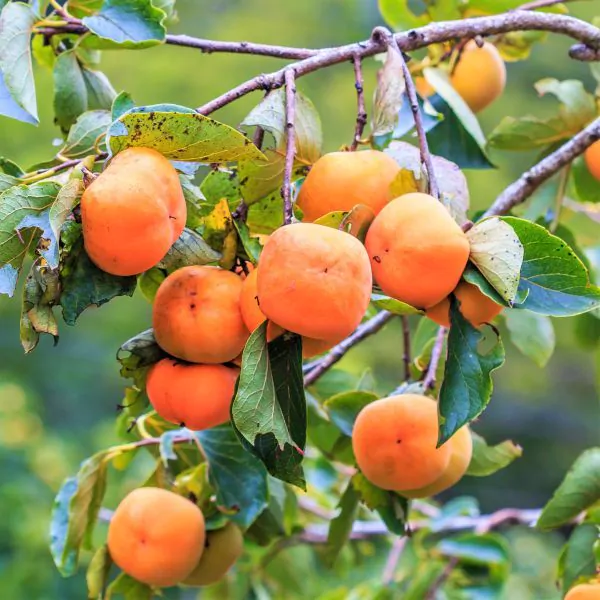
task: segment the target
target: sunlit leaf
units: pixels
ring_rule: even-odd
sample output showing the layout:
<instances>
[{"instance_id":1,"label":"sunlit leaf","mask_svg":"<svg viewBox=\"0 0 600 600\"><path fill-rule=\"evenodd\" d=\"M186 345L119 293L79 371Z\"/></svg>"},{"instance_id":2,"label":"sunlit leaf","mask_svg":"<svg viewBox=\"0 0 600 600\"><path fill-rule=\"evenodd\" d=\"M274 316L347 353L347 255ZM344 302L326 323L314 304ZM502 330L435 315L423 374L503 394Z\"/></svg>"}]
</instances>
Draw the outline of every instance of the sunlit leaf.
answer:
<instances>
[{"instance_id":1,"label":"sunlit leaf","mask_svg":"<svg viewBox=\"0 0 600 600\"><path fill-rule=\"evenodd\" d=\"M472 458L467 471L467 475L482 477L488 476L510 465L514 460L522 455L522 451L521 447L508 440L493 446L489 446L484 438L471 431L471 435L473 440L473 451Z\"/></svg>"}]
</instances>

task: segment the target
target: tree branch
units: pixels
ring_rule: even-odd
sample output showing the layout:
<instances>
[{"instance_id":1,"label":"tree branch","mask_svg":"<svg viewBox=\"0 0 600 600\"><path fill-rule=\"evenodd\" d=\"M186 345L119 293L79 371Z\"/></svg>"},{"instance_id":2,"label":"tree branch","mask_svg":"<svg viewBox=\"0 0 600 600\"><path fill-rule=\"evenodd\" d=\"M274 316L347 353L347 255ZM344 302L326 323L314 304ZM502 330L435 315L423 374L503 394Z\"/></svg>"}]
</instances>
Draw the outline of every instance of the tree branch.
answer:
<instances>
[{"instance_id":1,"label":"tree branch","mask_svg":"<svg viewBox=\"0 0 600 600\"><path fill-rule=\"evenodd\" d=\"M481 218L508 213L515 206L525 201L536 189L557 172L583 153L587 148L600 139L600 118L598 118L554 152L546 157L522 175L502 192Z\"/></svg>"},{"instance_id":2,"label":"tree branch","mask_svg":"<svg viewBox=\"0 0 600 600\"><path fill-rule=\"evenodd\" d=\"M542 8L546 8L558 4L569 2L569 0L533 0L535 1L528 2L516 8L515 10L534 10Z\"/></svg>"},{"instance_id":3,"label":"tree branch","mask_svg":"<svg viewBox=\"0 0 600 600\"><path fill-rule=\"evenodd\" d=\"M438 591L444 584L458 563L458 558L454 557L451 557L444 568L436 578L431 584L423 600L435 600Z\"/></svg>"},{"instance_id":4,"label":"tree branch","mask_svg":"<svg viewBox=\"0 0 600 600\"><path fill-rule=\"evenodd\" d=\"M439 327L432 351L431 358L423 382L425 390L431 389L435 386L436 380L436 374L440 359L441 359L443 347L445 341L447 330L443 327Z\"/></svg>"},{"instance_id":5,"label":"tree branch","mask_svg":"<svg viewBox=\"0 0 600 600\"><path fill-rule=\"evenodd\" d=\"M362 58L356 54L353 59L355 78L355 87L357 95L357 115L354 136L350 147L350 151L355 151L362 138L367 121L367 115L365 106L364 91L364 83L362 69Z\"/></svg>"},{"instance_id":6,"label":"tree branch","mask_svg":"<svg viewBox=\"0 0 600 600\"><path fill-rule=\"evenodd\" d=\"M293 219L293 208L291 194L291 182L295 153L295 115L296 95L295 76L293 68L289 68L285 73L286 95L286 105L285 109L286 121L286 149L283 179L283 184L281 190L281 195L283 199L284 221L284 225L290 224Z\"/></svg>"},{"instance_id":7,"label":"tree branch","mask_svg":"<svg viewBox=\"0 0 600 600\"><path fill-rule=\"evenodd\" d=\"M311 363L304 378L304 387L310 386L343 357L352 347L371 335L377 332L389 321L396 315L387 311L382 311L374 317L359 326L354 333L334 347L323 359Z\"/></svg>"},{"instance_id":8,"label":"tree branch","mask_svg":"<svg viewBox=\"0 0 600 600\"><path fill-rule=\"evenodd\" d=\"M403 354L404 376L404 381L408 381L410 378L411 356L411 350L410 346L411 342L410 337L410 328L409 324L408 317L405 316L401 316L402 327L403 335Z\"/></svg>"},{"instance_id":9,"label":"tree branch","mask_svg":"<svg viewBox=\"0 0 600 600\"><path fill-rule=\"evenodd\" d=\"M393 583L395 573L405 545L407 540L406 536L401 537L396 537L393 542L389 552L388 556L382 575L382 582L384 586L388 586Z\"/></svg>"}]
</instances>

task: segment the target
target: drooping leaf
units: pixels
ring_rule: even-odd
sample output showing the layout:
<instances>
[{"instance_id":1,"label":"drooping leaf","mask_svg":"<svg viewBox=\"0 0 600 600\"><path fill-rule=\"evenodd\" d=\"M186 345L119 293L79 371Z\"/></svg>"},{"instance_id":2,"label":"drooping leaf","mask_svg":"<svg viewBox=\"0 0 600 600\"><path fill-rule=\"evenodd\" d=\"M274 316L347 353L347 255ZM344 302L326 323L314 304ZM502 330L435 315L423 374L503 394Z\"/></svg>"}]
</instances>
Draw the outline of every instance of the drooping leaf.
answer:
<instances>
[{"instance_id":1,"label":"drooping leaf","mask_svg":"<svg viewBox=\"0 0 600 600\"><path fill-rule=\"evenodd\" d=\"M83 192L83 182L81 178L73 177L60 189L55 201L50 208L48 217L50 226L55 239L59 241L61 228L71 213L74 207L78 202Z\"/></svg>"},{"instance_id":2,"label":"drooping leaf","mask_svg":"<svg viewBox=\"0 0 600 600\"><path fill-rule=\"evenodd\" d=\"M138 108L121 116L117 121L113 122L109 130L109 145L113 155L130 146L138 146L154 148L171 160L213 163L226 162L247 159L260 159L264 156L250 140L234 129L189 109L185 112L181 112L181 108L167 110L169 106L158 105Z\"/></svg>"},{"instance_id":3,"label":"drooping leaf","mask_svg":"<svg viewBox=\"0 0 600 600\"><path fill-rule=\"evenodd\" d=\"M472 476L485 477L491 475L501 469L505 468L522 455L522 451L521 447L508 440L493 446L489 446L484 438L471 431L473 443L473 452L471 461L466 474Z\"/></svg>"},{"instance_id":4,"label":"drooping leaf","mask_svg":"<svg viewBox=\"0 0 600 600\"><path fill-rule=\"evenodd\" d=\"M220 254L219 265L225 269L231 269L235 261L237 250L237 243L238 237L237 232L227 199L223 199L213 206L211 212L201 219L201 224L198 228L202 238L212 249Z\"/></svg>"},{"instance_id":5,"label":"drooping leaf","mask_svg":"<svg viewBox=\"0 0 600 600\"><path fill-rule=\"evenodd\" d=\"M54 110L57 124L66 132L80 115L87 110L87 91L85 81L75 52L71 50L61 53L55 60L53 73L54 81Z\"/></svg>"},{"instance_id":6,"label":"drooping leaf","mask_svg":"<svg viewBox=\"0 0 600 600\"><path fill-rule=\"evenodd\" d=\"M165 39L166 30L162 23L165 18L165 14L162 10L158 9L149 0L104 0L98 13L83 18L83 24L94 34L99 38L98 43L92 38L88 43L96 47L105 47L144 48L162 43Z\"/></svg>"},{"instance_id":7,"label":"drooping leaf","mask_svg":"<svg viewBox=\"0 0 600 600\"><path fill-rule=\"evenodd\" d=\"M263 152L267 159L266 161L262 160L243 161L239 166L238 171L241 193L246 204L250 205L260 200L272 192L279 190L283 183L283 179L285 160L285 155L280 151L268 149Z\"/></svg>"},{"instance_id":8,"label":"drooping leaf","mask_svg":"<svg viewBox=\"0 0 600 600\"><path fill-rule=\"evenodd\" d=\"M146 271L138 276L138 288L143 295L149 302L153 302L159 287L166 278L166 273L161 269L155 267Z\"/></svg>"},{"instance_id":9,"label":"drooping leaf","mask_svg":"<svg viewBox=\"0 0 600 600\"><path fill-rule=\"evenodd\" d=\"M543 529L551 529L566 523L600 500L600 448L592 448L583 452L572 466L550 500L545 506L536 526Z\"/></svg>"},{"instance_id":10,"label":"drooping leaf","mask_svg":"<svg viewBox=\"0 0 600 600\"><path fill-rule=\"evenodd\" d=\"M538 149L568 138L570 134L565 128L563 121L558 117L552 117L545 119L541 119L531 116L527 116L516 119L512 117L504 117L500 123L488 136L488 143L490 147L506 150L515 150L520 151Z\"/></svg>"},{"instance_id":11,"label":"drooping leaf","mask_svg":"<svg viewBox=\"0 0 600 600\"><path fill-rule=\"evenodd\" d=\"M400 316L405 316L419 314L423 314L423 311L398 300L376 293L371 293L371 301L376 307Z\"/></svg>"},{"instance_id":12,"label":"drooping leaf","mask_svg":"<svg viewBox=\"0 0 600 600\"><path fill-rule=\"evenodd\" d=\"M253 265L257 264L262 251L262 247L261 243L257 237L253 237L250 235L250 231L246 223L240 219L234 219L234 224L238 233L239 239L248 258Z\"/></svg>"},{"instance_id":13,"label":"drooping leaf","mask_svg":"<svg viewBox=\"0 0 600 600\"><path fill-rule=\"evenodd\" d=\"M504 361L504 347L498 335L493 331L496 339L493 347L484 354L478 346L484 337L484 333L474 327L462 316L456 300L452 298L450 312L450 328L447 344L448 348L443 381L440 392L439 403L440 424L438 444L443 444L461 427L467 424L481 414L490 400L493 388L491 372L501 366Z\"/></svg>"},{"instance_id":14,"label":"drooping leaf","mask_svg":"<svg viewBox=\"0 0 600 600\"><path fill-rule=\"evenodd\" d=\"M329 415L333 423L346 435L351 436L354 423L361 409L368 404L378 399L378 396L372 392L362 391L357 390L338 394L331 397L324 403L324 407Z\"/></svg>"},{"instance_id":15,"label":"drooping leaf","mask_svg":"<svg viewBox=\"0 0 600 600\"><path fill-rule=\"evenodd\" d=\"M38 118L35 85L33 73L30 39L32 27L37 19L35 13L29 5L19 2L11 2L4 7L0 14L0 114L31 123L38 124Z\"/></svg>"},{"instance_id":16,"label":"drooping leaf","mask_svg":"<svg viewBox=\"0 0 600 600\"><path fill-rule=\"evenodd\" d=\"M596 524L592 523L582 523L576 527L571 534L569 539L562 552L559 563L559 573L562 583L563 593L565 593L577 582L579 578L590 579L596 574L596 563L594 553L594 547L600 538L600 530Z\"/></svg>"},{"instance_id":17,"label":"drooping leaf","mask_svg":"<svg viewBox=\"0 0 600 600\"><path fill-rule=\"evenodd\" d=\"M349 540L353 525L358 513L360 497L353 484L349 482L341 498L338 506L339 512L337 516L331 520L328 533L327 541L324 550L324 559L327 565L332 566L335 562L342 549Z\"/></svg>"},{"instance_id":18,"label":"drooping leaf","mask_svg":"<svg viewBox=\"0 0 600 600\"><path fill-rule=\"evenodd\" d=\"M86 88L87 96L87 110L96 110L98 109L111 110L113 102L117 95L112 85L104 73L82 66L82 73Z\"/></svg>"},{"instance_id":19,"label":"drooping leaf","mask_svg":"<svg viewBox=\"0 0 600 600\"><path fill-rule=\"evenodd\" d=\"M585 266L568 245L561 239L553 235L544 227L516 217L501 217L501 219L510 225L514 230L524 247L524 257L520 276L519 293L527 293L527 297L519 307L542 314L553 316L569 316L592 310L600 305L600 288L591 284Z\"/></svg>"},{"instance_id":20,"label":"drooping leaf","mask_svg":"<svg viewBox=\"0 0 600 600\"><path fill-rule=\"evenodd\" d=\"M86 580L88 591L88 598L95 600L103 598L103 594L107 584L109 572L112 565L112 560L107 545L103 545L95 552L88 566L86 574Z\"/></svg>"},{"instance_id":21,"label":"drooping leaf","mask_svg":"<svg viewBox=\"0 0 600 600\"><path fill-rule=\"evenodd\" d=\"M394 131L399 119L399 112L403 102L406 85L402 69L402 58L398 49L389 44L387 51L386 58L383 68L378 71L377 82L373 102L373 116L371 126L373 136L382 136Z\"/></svg>"},{"instance_id":22,"label":"drooping leaf","mask_svg":"<svg viewBox=\"0 0 600 600\"><path fill-rule=\"evenodd\" d=\"M136 580L123 572L108 586L104 600L116 600L116 598L121 598L124 600L151 600L155 596L152 588L143 583Z\"/></svg>"},{"instance_id":23,"label":"drooping leaf","mask_svg":"<svg viewBox=\"0 0 600 600\"><path fill-rule=\"evenodd\" d=\"M470 259L503 299L510 304L515 300L519 284L521 266L523 261L524 252L523 245L512 227L497 217L492 217L479 222L466 233L470 246Z\"/></svg>"},{"instance_id":24,"label":"drooping leaf","mask_svg":"<svg viewBox=\"0 0 600 600\"><path fill-rule=\"evenodd\" d=\"M68 158L81 158L92 153L95 147L103 148L103 138L107 129L111 122L111 116L108 110L95 110L83 113L71 128L68 135L65 145L61 151L61 154Z\"/></svg>"},{"instance_id":25,"label":"drooping leaf","mask_svg":"<svg viewBox=\"0 0 600 600\"><path fill-rule=\"evenodd\" d=\"M554 352L555 344L555 335L553 325L549 317L525 310L509 310L504 312L504 319L513 343L524 355L529 357L541 368L545 367Z\"/></svg>"},{"instance_id":26,"label":"drooping leaf","mask_svg":"<svg viewBox=\"0 0 600 600\"><path fill-rule=\"evenodd\" d=\"M136 106L130 94L122 90L114 99L111 108L111 116L113 121L117 120L126 113L133 109Z\"/></svg>"},{"instance_id":27,"label":"drooping leaf","mask_svg":"<svg viewBox=\"0 0 600 600\"><path fill-rule=\"evenodd\" d=\"M218 262L222 258L222 254L212 249L199 234L192 230L186 228L171 247L163 259L158 263L158 267L164 269L169 273L186 266L193 265L204 265Z\"/></svg>"},{"instance_id":28,"label":"drooping leaf","mask_svg":"<svg viewBox=\"0 0 600 600\"><path fill-rule=\"evenodd\" d=\"M244 529L248 528L266 507L268 502L267 474L263 464L242 446L232 428L228 424L196 433L208 460L209 470L209 479L217 494L217 503L231 512L230 518Z\"/></svg>"}]
</instances>

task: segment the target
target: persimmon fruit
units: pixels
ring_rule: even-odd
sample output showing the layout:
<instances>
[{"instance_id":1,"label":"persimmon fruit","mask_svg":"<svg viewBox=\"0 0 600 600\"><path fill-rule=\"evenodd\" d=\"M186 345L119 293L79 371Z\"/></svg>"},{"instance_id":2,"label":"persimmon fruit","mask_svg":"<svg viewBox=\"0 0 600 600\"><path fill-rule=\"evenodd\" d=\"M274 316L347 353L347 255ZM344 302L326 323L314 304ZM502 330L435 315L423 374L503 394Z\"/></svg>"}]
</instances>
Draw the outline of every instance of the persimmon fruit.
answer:
<instances>
[{"instance_id":1,"label":"persimmon fruit","mask_svg":"<svg viewBox=\"0 0 600 600\"><path fill-rule=\"evenodd\" d=\"M504 307L496 303L480 291L478 287L465 281L461 281L453 292L459 302L459 309L462 315L475 327L480 327L485 323L491 322L497 315L501 313ZM446 327L450 327L450 302L448 298L444 298L441 302L427 310L425 314L429 318L440 325Z\"/></svg>"},{"instance_id":2,"label":"persimmon fruit","mask_svg":"<svg viewBox=\"0 0 600 600\"><path fill-rule=\"evenodd\" d=\"M600 181L600 140L595 142L590 146L586 150L584 154L584 158L587 168L594 178Z\"/></svg>"},{"instance_id":3,"label":"persimmon fruit","mask_svg":"<svg viewBox=\"0 0 600 600\"><path fill-rule=\"evenodd\" d=\"M126 573L136 579L151 586L166 587L178 584L191 573L200 560L205 546L205 523L202 511L191 501L167 490L151 487L137 488L127 495L121 502L115 511L110 523L108 533L108 548L113 561Z\"/></svg>"},{"instance_id":4,"label":"persimmon fruit","mask_svg":"<svg viewBox=\"0 0 600 600\"><path fill-rule=\"evenodd\" d=\"M420 489L432 484L444 474L450 462L452 451L448 443L436 448L438 433L437 404L430 398L414 394L403 394L389 397L372 402L363 408L356 419L352 435L352 444L357 464L364 475L370 482L383 489L397 491Z\"/></svg>"},{"instance_id":5,"label":"persimmon fruit","mask_svg":"<svg viewBox=\"0 0 600 600\"><path fill-rule=\"evenodd\" d=\"M159 415L168 421L193 430L204 430L228 422L230 417L230 408L234 393L236 379L239 373L239 369L219 364L197 364L181 362L170 358L165 358L153 365L148 374L146 388L150 402Z\"/></svg>"},{"instance_id":6,"label":"persimmon fruit","mask_svg":"<svg viewBox=\"0 0 600 600\"><path fill-rule=\"evenodd\" d=\"M390 186L401 168L389 155L377 150L365 150L354 152L334 152L326 154L317 160L306 177L300 189L297 204L303 212L303 221L312 222L330 212L337 211L349 211L357 204L368 205L376 215L392 198Z\"/></svg>"},{"instance_id":7,"label":"persimmon fruit","mask_svg":"<svg viewBox=\"0 0 600 600\"><path fill-rule=\"evenodd\" d=\"M372 278L368 255L359 240L347 233L321 225L309 223L298 223L278 228L270 237L262 252L257 277L258 300L260 309L268 319L289 331L320 340L340 340L352 333L363 317L369 304L372 284Z\"/></svg>"},{"instance_id":8,"label":"persimmon fruit","mask_svg":"<svg viewBox=\"0 0 600 600\"><path fill-rule=\"evenodd\" d=\"M204 551L198 564L187 578L183 581L183 585L196 586L206 586L217 582L223 578L243 553L244 549L242 533L238 527L229 521L223 528L207 532Z\"/></svg>"},{"instance_id":9,"label":"persimmon fruit","mask_svg":"<svg viewBox=\"0 0 600 600\"><path fill-rule=\"evenodd\" d=\"M135 275L154 267L164 256L183 231L187 214L185 200L176 170L164 156L155 150L148 148L134 147L122 151L113 158L106 170L95 179L84 192L81 201L81 215L85 250L94 264L104 271L114 275L123 276Z\"/></svg>"},{"instance_id":10,"label":"persimmon fruit","mask_svg":"<svg viewBox=\"0 0 600 600\"><path fill-rule=\"evenodd\" d=\"M579 584L571 588L565 596L564 600L600 600L600 582L594 582Z\"/></svg>"},{"instance_id":11,"label":"persimmon fruit","mask_svg":"<svg viewBox=\"0 0 600 600\"><path fill-rule=\"evenodd\" d=\"M479 112L488 106L502 94L506 83L506 69L505 64L497 49L492 43L485 42L481 48L472 40L466 44L455 67L451 76L451 82L453 86L473 112Z\"/></svg>"},{"instance_id":12,"label":"persimmon fruit","mask_svg":"<svg viewBox=\"0 0 600 600\"><path fill-rule=\"evenodd\" d=\"M230 361L240 354L250 334L243 321L240 308L240 297L243 280L235 273L211 266L189 266L177 270L170 274L159 287L153 304L153 325L155 338L160 347L173 356L190 362L205 363L222 363Z\"/></svg>"},{"instance_id":13,"label":"persimmon fruit","mask_svg":"<svg viewBox=\"0 0 600 600\"><path fill-rule=\"evenodd\" d=\"M468 260L470 249L467 237L440 201L425 193L410 193L399 197L388 204L374 220L367 234L365 245L370 259L374 278L385 294L421 309L429 308L439 303L457 286Z\"/></svg>"}]
</instances>

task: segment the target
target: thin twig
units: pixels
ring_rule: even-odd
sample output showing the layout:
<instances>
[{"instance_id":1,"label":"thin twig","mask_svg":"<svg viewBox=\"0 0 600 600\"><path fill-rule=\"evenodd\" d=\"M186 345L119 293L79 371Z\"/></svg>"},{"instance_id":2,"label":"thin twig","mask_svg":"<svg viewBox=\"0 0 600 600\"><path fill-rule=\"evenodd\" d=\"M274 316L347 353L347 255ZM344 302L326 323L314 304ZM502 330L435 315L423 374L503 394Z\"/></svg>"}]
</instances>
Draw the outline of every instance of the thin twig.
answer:
<instances>
[{"instance_id":1,"label":"thin twig","mask_svg":"<svg viewBox=\"0 0 600 600\"><path fill-rule=\"evenodd\" d=\"M364 81L362 69L362 59L358 54L353 57L354 72L355 74L355 87L357 95L357 115L354 136L350 147L350 151L355 151L362 138L367 121L367 116L365 104L364 89Z\"/></svg>"},{"instance_id":2,"label":"thin twig","mask_svg":"<svg viewBox=\"0 0 600 600\"><path fill-rule=\"evenodd\" d=\"M393 583L395 573L405 545L407 540L406 536L402 537L396 537L393 542L388 555L382 575L382 582L384 586L388 586Z\"/></svg>"},{"instance_id":3,"label":"thin twig","mask_svg":"<svg viewBox=\"0 0 600 600\"><path fill-rule=\"evenodd\" d=\"M405 87L414 121L419 143L421 163L425 168L427 172L427 177L430 195L438 199L440 199L439 188L435 174L431 155L428 145L421 112L419 108L416 90L410 71L402 53L398 46L396 39L389 30L383 27L378 27L373 30L372 37L384 39L389 44L397 51L402 67L403 76L405 81Z\"/></svg>"},{"instance_id":4,"label":"thin twig","mask_svg":"<svg viewBox=\"0 0 600 600\"><path fill-rule=\"evenodd\" d=\"M254 145L259 149L261 150L264 139L265 131L262 127L258 126L257 126L254 133L253 140Z\"/></svg>"},{"instance_id":5,"label":"thin twig","mask_svg":"<svg viewBox=\"0 0 600 600\"><path fill-rule=\"evenodd\" d=\"M65 161L58 165L45 169L40 169L32 173L25 174L22 178L23 183L27 183L27 184L51 177L63 171L76 166L83 162L86 158L78 158L76 159L70 159ZM97 161L106 159L108 155L105 153L101 153L95 156L94 160Z\"/></svg>"},{"instance_id":6,"label":"thin twig","mask_svg":"<svg viewBox=\"0 0 600 600\"><path fill-rule=\"evenodd\" d=\"M522 175L499 195L494 202L482 216L484 218L489 216L506 214L515 206L525 201L538 187L581 154L596 141L600 139L600 118L598 118L557 150L546 157Z\"/></svg>"},{"instance_id":7,"label":"thin twig","mask_svg":"<svg viewBox=\"0 0 600 600\"><path fill-rule=\"evenodd\" d=\"M426 594L423 600L435 600L438 590L442 587L449 577L454 569L457 565L459 561L458 557L453 557L448 560L446 565L436 578L430 585Z\"/></svg>"},{"instance_id":8,"label":"thin twig","mask_svg":"<svg viewBox=\"0 0 600 600\"><path fill-rule=\"evenodd\" d=\"M403 354L404 376L404 381L408 381L410 379L411 355L411 350L410 346L411 342L410 337L410 328L409 321L407 316L401 316L402 329L403 335Z\"/></svg>"},{"instance_id":9,"label":"thin twig","mask_svg":"<svg viewBox=\"0 0 600 600\"><path fill-rule=\"evenodd\" d=\"M569 2L569 0L533 0L535 1L528 2L518 7L513 10L534 10L554 6L554 5Z\"/></svg>"},{"instance_id":10,"label":"thin twig","mask_svg":"<svg viewBox=\"0 0 600 600\"><path fill-rule=\"evenodd\" d=\"M284 209L284 225L290 224L293 219L293 211L291 189L291 183L295 154L295 113L296 95L295 76L294 71L291 67L285 74L286 100L285 114L286 120L286 149L283 179L283 184L281 190L281 195L283 199Z\"/></svg>"},{"instance_id":11,"label":"thin twig","mask_svg":"<svg viewBox=\"0 0 600 600\"><path fill-rule=\"evenodd\" d=\"M389 321L396 315L387 311L382 311L374 317L359 326L356 331L333 348L323 359L310 363L315 366L310 369L304 378L304 387L310 386L335 364L354 346L371 335L377 332Z\"/></svg>"},{"instance_id":12,"label":"thin twig","mask_svg":"<svg viewBox=\"0 0 600 600\"><path fill-rule=\"evenodd\" d=\"M431 357L423 382L425 390L431 389L435 386L436 380L436 374L440 359L441 359L443 347L445 341L447 329L443 327L439 327L432 351Z\"/></svg>"}]
</instances>

